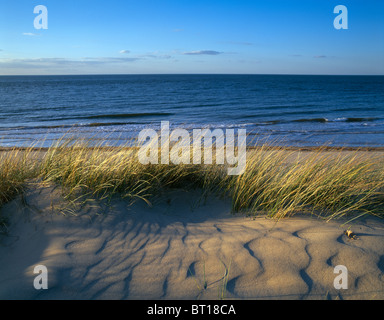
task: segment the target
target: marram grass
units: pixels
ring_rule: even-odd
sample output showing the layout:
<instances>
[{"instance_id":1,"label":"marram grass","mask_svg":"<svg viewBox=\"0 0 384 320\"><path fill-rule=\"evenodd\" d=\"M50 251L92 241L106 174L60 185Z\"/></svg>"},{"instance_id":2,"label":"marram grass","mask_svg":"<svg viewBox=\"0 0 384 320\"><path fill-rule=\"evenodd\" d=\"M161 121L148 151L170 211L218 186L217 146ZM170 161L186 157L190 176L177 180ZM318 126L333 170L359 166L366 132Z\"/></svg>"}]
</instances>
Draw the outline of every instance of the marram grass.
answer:
<instances>
[{"instance_id":1,"label":"marram grass","mask_svg":"<svg viewBox=\"0 0 384 320\"><path fill-rule=\"evenodd\" d=\"M11 200L17 195L23 192L26 180L37 176L40 172L38 162L36 162L36 153L32 147L23 150L16 148L10 149L6 151L0 152L0 210L2 205ZM0 233L6 231L7 221L0 213Z\"/></svg>"},{"instance_id":2,"label":"marram grass","mask_svg":"<svg viewBox=\"0 0 384 320\"><path fill-rule=\"evenodd\" d=\"M260 149L249 155L246 172L242 175L227 181L224 186L232 196L233 204L233 211L241 211L254 212L261 210L270 216L276 218L280 218L292 215L298 212L307 212L325 216L329 219L340 217L352 213L368 213L378 215L382 213L384 201L383 194L383 168L380 164L380 159L375 160L370 158L370 154L362 151L346 152L338 151L328 152L323 148L313 151L305 157L293 159L297 153L280 149L269 151Z\"/></svg>"},{"instance_id":3,"label":"marram grass","mask_svg":"<svg viewBox=\"0 0 384 320\"><path fill-rule=\"evenodd\" d=\"M384 174L383 156L372 159L373 152L355 151L327 151L324 147L310 152L289 151L283 148L271 148L266 145L247 151L247 168L241 176L228 176L225 165L196 165L192 164L146 165L139 163L137 155L138 149L125 146L115 147L105 147L102 142L96 145L91 140L73 139L63 139L45 151L29 148L22 150L16 148L6 151L0 152L0 206L22 192L25 182L35 177L44 182L48 181L61 185L65 197L69 200L84 203L89 199L110 199L115 195L135 201L144 201L150 205L154 197L160 195L168 188L199 188L206 194L216 193L232 198L232 211L256 215L262 213L277 219L291 216L301 211L323 216L327 219L334 219L349 215L356 217L363 214L384 215L384 198L383 194Z\"/></svg>"}]
</instances>

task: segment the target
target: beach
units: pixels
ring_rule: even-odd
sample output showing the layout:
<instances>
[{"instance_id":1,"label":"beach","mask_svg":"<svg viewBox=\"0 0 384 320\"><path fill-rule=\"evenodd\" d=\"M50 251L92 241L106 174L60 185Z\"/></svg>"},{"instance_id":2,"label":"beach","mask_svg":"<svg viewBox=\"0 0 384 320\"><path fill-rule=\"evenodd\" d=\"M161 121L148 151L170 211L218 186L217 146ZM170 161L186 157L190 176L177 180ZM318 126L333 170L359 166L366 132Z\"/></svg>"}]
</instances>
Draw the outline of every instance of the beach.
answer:
<instances>
[{"instance_id":1,"label":"beach","mask_svg":"<svg viewBox=\"0 0 384 320\"><path fill-rule=\"evenodd\" d=\"M384 300L384 18L384 1L352 1L341 5L328 1L131 1L113 0L101 4L96 1L48 1L44 4L5 0L1 2L0 55L0 300L124 300L124 314L142 319L155 316L178 317L184 314L247 317L260 315L255 300L261 300L265 309L267 300ZM345 306L338 309L344 317L357 315Z\"/></svg>"},{"instance_id":2,"label":"beach","mask_svg":"<svg viewBox=\"0 0 384 320\"><path fill-rule=\"evenodd\" d=\"M293 216L276 220L261 212L253 215L232 213L231 200L227 197L207 196L198 188L168 188L149 205L143 201L130 202L118 197L105 201L90 200L79 207L69 205L59 185L47 182L31 181L27 185L23 193L1 207L1 214L9 221L7 234L0 235L0 299L174 299L178 300L257 299L313 299L317 300L384 299L384 220L370 215L351 221L351 215L328 221L312 215L298 213ZM48 271L48 289L34 289L34 266L45 265ZM348 273L346 289L336 289L334 283L336 266L346 266ZM349 228L358 238L350 238L343 232Z\"/></svg>"}]
</instances>

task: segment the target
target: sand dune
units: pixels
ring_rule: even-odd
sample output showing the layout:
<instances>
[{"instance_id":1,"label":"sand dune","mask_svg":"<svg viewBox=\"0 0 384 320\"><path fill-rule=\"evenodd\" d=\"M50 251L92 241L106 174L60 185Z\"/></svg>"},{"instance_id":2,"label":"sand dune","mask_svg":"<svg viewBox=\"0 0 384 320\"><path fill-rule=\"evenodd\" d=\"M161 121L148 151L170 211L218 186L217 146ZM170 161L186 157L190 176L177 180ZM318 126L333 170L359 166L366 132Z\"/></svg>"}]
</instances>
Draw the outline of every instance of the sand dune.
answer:
<instances>
[{"instance_id":1,"label":"sand dune","mask_svg":"<svg viewBox=\"0 0 384 320\"><path fill-rule=\"evenodd\" d=\"M262 216L255 218L230 215L230 204L227 200L210 198L204 201L198 191L169 190L150 207L143 203L137 203L132 206L122 200L114 200L110 205L94 202L76 212L76 216L60 214L58 208L65 206L59 188L47 187L29 188L23 201L19 198L3 207L4 214L9 216L12 223L8 235L0 237L0 299L247 299L384 299L384 221L372 217L353 223L352 229L359 237L358 241L349 239L342 233L348 226L342 226L340 221L326 223L313 217L293 217L277 223ZM33 270L35 265L45 265L48 269L48 290L36 290L33 286L34 275ZM333 283L336 276L333 268L338 265L345 265L348 270L348 289L335 289Z\"/></svg>"}]
</instances>

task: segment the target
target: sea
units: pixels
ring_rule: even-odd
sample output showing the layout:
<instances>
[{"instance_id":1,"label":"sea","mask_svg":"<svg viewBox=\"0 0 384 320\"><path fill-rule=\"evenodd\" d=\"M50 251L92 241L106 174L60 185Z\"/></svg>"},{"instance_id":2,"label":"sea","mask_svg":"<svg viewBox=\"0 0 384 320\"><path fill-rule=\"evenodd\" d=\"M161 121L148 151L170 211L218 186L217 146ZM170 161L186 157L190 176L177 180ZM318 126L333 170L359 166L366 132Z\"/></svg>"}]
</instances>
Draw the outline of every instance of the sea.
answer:
<instances>
[{"instance_id":1,"label":"sea","mask_svg":"<svg viewBox=\"0 0 384 320\"><path fill-rule=\"evenodd\" d=\"M62 76L0 76L0 147L48 146L63 137L74 136L90 138L108 145L119 145L134 144L140 131L144 129L160 129L161 121L168 121L171 128L198 129L247 129L248 145L268 143L277 145L301 147L333 146L342 147L384 147L384 76L329 76L307 75L197 75L84 75Z\"/></svg>"}]
</instances>

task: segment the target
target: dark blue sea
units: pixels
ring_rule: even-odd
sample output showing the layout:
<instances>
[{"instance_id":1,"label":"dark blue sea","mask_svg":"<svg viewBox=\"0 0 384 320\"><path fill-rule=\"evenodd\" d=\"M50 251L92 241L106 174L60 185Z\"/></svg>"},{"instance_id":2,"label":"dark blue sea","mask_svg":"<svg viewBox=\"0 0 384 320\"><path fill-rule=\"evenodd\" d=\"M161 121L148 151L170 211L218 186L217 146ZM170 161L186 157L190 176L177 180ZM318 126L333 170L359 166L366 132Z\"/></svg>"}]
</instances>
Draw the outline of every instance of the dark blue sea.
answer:
<instances>
[{"instance_id":1,"label":"dark blue sea","mask_svg":"<svg viewBox=\"0 0 384 320\"><path fill-rule=\"evenodd\" d=\"M27 146L42 140L45 147L69 132L75 135L105 140L110 145L125 144L137 138L139 131L145 128L160 129L160 121L169 121L172 128L223 128L245 128L249 134L248 145L266 142L289 146L318 146L323 145L353 147L384 147L384 76L318 76L286 75L89 75L85 76L0 76L0 146Z\"/></svg>"}]
</instances>

